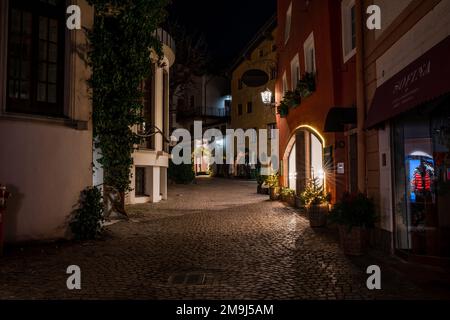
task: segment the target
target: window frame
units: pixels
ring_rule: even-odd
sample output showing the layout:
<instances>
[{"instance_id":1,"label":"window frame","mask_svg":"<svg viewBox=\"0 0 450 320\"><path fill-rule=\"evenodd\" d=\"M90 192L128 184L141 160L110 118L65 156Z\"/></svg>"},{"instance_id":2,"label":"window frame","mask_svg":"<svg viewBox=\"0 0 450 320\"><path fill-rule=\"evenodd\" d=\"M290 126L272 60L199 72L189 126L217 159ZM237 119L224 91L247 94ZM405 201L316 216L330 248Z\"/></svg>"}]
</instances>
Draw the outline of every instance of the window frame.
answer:
<instances>
[{"instance_id":1,"label":"window frame","mask_svg":"<svg viewBox=\"0 0 450 320\"><path fill-rule=\"evenodd\" d=\"M146 167L140 166L136 166L135 169L135 186L134 190L135 196L136 198L149 197L149 196L146 192ZM138 190L137 186L138 172L139 171L143 173L142 185L142 189L144 190Z\"/></svg>"},{"instance_id":2,"label":"window frame","mask_svg":"<svg viewBox=\"0 0 450 320\"><path fill-rule=\"evenodd\" d=\"M294 89L296 88L301 76L301 71L299 59L299 54L297 53L291 61L290 65L291 69L291 86L292 90L296 90Z\"/></svg>"},{"instance_id":3,"label":"window frame","mask_svg":"<svg viewBox=\"0 0 450 320\"><path fill-rule=\"evenodd\" d=\"M343 61L345 64L349 60L355 55L357 50L356 41L355 42L355 46L353 49L352 46L353 31L352 24L352 8L355 8L355 23L356 24L356 5L355 0L343 0L341 3L341 25L342 45ZM356 38L357 29L355 24L355 36Z\"/></svg>"},{"instance_id":4,"label":"window frame","mask_svg":"<svg viewBox=\"0 0 450 320\"><path fill-rule=\"evenodd\" d=\"M272 130L276 130L277 128L277 124L275 123L268 123L267 126L268 138L269 140L273 140L274 138L274 136L272 136Z\"/></svg>"},{"instance_id":5,"label":"window frame","mask_svg":"<svg viewBox=\"0 0 450 320\"><path fill-rule=\"evenodd\" d=\"M288 83L287 80L287 74L285 70L282 77L282 96L286 95L285 94L289 89Z\"/></svg>"},{"instance_id":6,"label":"window frame","mask_svg":"<svg viewBox=\"0 0 450 320\"><path fill-rule=\"evenodd\" d=\"M65 1L61 1L55 6L40 1L24 0L8 1L8 6L5 23L7 27L5 43L5 59L6 63L5 82L5 105L3 111L7 114L21 114L29 116L43 116L59 118L67 118L66 114L64 98L65 84L65 48L66 44L65 19ZM12 28L12 14L13 10L31 13L30 54L30 61L28 83L28 99L15 98L10 96L10 79L12 61L11 46L13 37ZM55 80L56 90L56 98L55 102L43 101L38 101L39 65L41 61L39 55L39 45L40 39L39 30L39 17L57 20L58 24L57 28L58 32L56 40L56 76ZM48 91L49 82L47 77L45 83ZM17 61L24 61L21 56ZM48 69L49 61L45 60Z\"/></svg>"},{"instance_id":7,"label":"window frame","mask_svg":"<svg viewBox=\"0 0 450 320\"><path fill-rule=\"evenodd\" d=\"M316 55L315 45L314 32L311 32L311 33L305 41L303 47L304 52L305 68L305 72L316 74L317 70L316 61L317 60ZM311 49L313 50L313 55L314 53L312 64L313 71L309 69L310 65L308 58L310 58L309 54Z\"/></svg>"},{"instance_id":8,"label":"window frame","mask_svg":"<svg viewBox=\"0 0 450 320\"><path fill-rule=\"evenodd\" d=\"M285 21L284 39L284 43L287 44L288 40L289 41L291 29L292 21L292 0L286 12Z\"/></svg>"},{"instance_id":9,"label":"window frame","mask_svg":"<svg viewBox=\"0 0 450 320\"><path fill-rule=\"evenodd\" d=\"M247 103L247 114L249 114L253 113L253 103L254 102L250 101L248 102Z\"/></svg>"}]
</instances>

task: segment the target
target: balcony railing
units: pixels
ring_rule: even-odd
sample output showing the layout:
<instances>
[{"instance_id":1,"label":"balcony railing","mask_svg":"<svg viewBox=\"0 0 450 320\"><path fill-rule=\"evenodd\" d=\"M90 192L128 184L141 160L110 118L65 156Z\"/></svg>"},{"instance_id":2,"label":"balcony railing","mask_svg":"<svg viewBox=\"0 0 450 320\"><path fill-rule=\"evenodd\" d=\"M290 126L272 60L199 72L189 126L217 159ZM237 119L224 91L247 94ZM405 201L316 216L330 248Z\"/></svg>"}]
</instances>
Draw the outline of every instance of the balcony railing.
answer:
<instances>
[{"instance_id":1,"label":"balcony railing","mask_svg":"<svg viewBox=\"0 0 450 320\"><path fill-rule=\"evenodd\" d=\"M175 42L168 32L162 29L163 28L158 28L156 31L156 35L157 39L163 43L165 45L172 49L172 50L175 55L176 47Z\"/></svg>"},{"instance_id":2,"label":"balcony railing","mask_svg":"<svg viewBox=\"0 0 450 320\"><path fill-rule=\"evenodd\" d=\"M197 118L205 118L226 119L230 117L230 108L225 108L203 107L195 107L193 108L189 108L177 110L177 120Z\"/></svg>"}]
</instances>

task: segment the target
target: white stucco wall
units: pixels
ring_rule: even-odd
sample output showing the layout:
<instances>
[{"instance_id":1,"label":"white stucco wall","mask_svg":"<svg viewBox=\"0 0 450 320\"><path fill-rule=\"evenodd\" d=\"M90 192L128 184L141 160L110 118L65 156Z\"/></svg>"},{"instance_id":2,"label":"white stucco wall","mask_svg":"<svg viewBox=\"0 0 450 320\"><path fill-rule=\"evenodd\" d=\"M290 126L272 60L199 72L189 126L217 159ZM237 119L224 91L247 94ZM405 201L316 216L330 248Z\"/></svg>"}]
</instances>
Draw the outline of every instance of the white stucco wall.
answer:
<instances>
[{"instance_id":1,"label":"white stucco wall","mask_svg":"<svg viewBox=\"0 0 450 320\"><path fill-rule=\"evenodd\" d=\"M7 217L5 219L5 233L7 241L22 241L40 239L54 239L66 236L67 218L78 201L80 192L92 183L92 171L91 167L92 157L91 147L92 143L92 136L90 131L78 131L70 128L53 125L15 121L0 121L0 182L7 185L13 196L8 203Z\"/></svg>"},{"instance_id":2,"label":"white stucco wall","mask_svg":"<svg viewBox=\"0 0 450 320\"><path fill-rule=\"evenodd\" d=\"M92 125L90 120L91 104L86 81L89 77L89 70L74 49L77 45L85 43L85 35L83 30L66 32L66 49L64 107L68 119L87 122L87 129L78 130L68 125L65 119L51 119L30 115L17 115L4 112L6 104L6 78L7 1L1 1L0 6L0 68L0 183L5 184L13 196L8 202L7 214L4 221L6 242L55 239L67 236L69 217L79 199L80 192L87 187L92 185ZM82 26L88 28L92 25L93 9L83 0L76 0L76 4L80 5L83 13Z\"/></svg>"}]
</instances>

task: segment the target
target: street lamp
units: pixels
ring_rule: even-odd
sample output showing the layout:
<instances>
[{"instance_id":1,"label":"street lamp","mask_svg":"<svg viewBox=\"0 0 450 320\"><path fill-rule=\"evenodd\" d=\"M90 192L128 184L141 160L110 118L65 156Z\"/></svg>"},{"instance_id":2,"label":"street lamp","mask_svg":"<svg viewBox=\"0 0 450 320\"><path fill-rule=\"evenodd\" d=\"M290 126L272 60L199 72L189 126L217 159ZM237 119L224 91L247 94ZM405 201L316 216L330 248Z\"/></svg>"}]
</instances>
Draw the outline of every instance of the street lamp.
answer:
<instances>
[{"instance_id":1,"label":"street lamp","mask_svg":"<svg viewBox=\"0 0 450 320\"><path fill-rule=\"evenodd\" d=\"M267 88L266 89L266 90L262 92L261 91L262 102L267 106L271 106L272 104L272 95L273 95L271 90Z\"/></svg>"}]
</instances>

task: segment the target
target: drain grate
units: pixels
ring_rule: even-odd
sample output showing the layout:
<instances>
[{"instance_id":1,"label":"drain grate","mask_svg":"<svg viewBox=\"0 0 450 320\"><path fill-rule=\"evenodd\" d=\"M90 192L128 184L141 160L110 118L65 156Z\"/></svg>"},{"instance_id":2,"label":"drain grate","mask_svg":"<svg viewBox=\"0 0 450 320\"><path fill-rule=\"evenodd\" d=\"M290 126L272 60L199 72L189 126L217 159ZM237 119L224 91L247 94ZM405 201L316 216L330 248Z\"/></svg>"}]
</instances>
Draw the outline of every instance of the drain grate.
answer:
<instances>
[{"instance_id":1,"label":"drain grate","mask_svg":"<svg viewBox=\"0 0 450 320\"><path fill-rule=\"evenodd\" d=\"M170 285L189 286L199 286L206 285L212 282L213 278L213 276L212 275L200 272L192 272L188 273L180 273L174 274L169 277L168 282Z\"/></svg>"}]
</instances>

